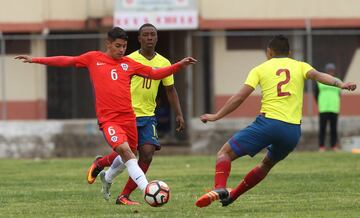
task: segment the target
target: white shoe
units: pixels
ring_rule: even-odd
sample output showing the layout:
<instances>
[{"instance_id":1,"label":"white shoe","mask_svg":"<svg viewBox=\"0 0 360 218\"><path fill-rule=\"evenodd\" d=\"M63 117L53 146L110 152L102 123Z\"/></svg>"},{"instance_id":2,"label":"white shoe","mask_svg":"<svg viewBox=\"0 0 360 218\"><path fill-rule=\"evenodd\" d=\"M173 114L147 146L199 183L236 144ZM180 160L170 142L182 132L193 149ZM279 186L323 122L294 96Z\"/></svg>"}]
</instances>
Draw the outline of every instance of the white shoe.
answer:
<instances>
[{"instance_id":1,"label":"white shoe","mask_svg":"<svg viewBox=\"0 0 360 218\"><path fill-rule=\"evenodd\" d=\"M105 171L101 171L99 174L102 184L102 189L103 197L107 202L110 198L110 190L112 183L108 183L105 179L105 175L106 173Z\"/></svg>"}]
</instances>

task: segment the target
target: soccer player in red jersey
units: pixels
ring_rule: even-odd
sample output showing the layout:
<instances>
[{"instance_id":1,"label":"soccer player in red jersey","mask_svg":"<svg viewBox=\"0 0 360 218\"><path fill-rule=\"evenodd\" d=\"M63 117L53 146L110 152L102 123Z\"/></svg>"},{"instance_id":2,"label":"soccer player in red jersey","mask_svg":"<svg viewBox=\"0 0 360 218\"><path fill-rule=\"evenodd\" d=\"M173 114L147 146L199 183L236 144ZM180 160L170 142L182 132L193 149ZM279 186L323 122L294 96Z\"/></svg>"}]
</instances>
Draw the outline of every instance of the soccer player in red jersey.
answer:
<instances>
[{"instance_id":1,"label":"soccer player in red jersey","mask_svg":"<svg viewBox=\"0 0 360 218\"><path fill-rule=\"evenodd\" d=\"M205 207L211 204L213 201L220 200L223 206L229 205L241 195L252 188L264 179L269 172L276 164L287 156L296 147L301 135L301 131L300 126L302 114L304 80L311 79L329 85L352 91L356 89L356 84L350 82L344 83L338 79L324 73L319 72L308 64L289 58L290 50L288 39L280 35L275 37L268 43L267 53L268 61L265 62L251 70L243 86L238 93L231 97L219 111L215 114L204 114L200 118L203 123L219 120L239 107L248 96L253 92L257 85L260 85L262 92L262 100L261 113L252 124L236 133L225 143L217 154L215 170L215 182L213 190L201 196L195 203L197 207ZM269 149L261 163L250 171L243 179L236 188L230 191L226 187L231 168L231 162L238 158L246 155L253 156L265 148Z\"/></svg>"},{"instance_id":2,"label":"soccer player in red jersey","mask_svg":"<svg viewBox=\"0 0 360 218\"><path fill-rule=\"evenodd\" d=\"M151 79L161 79L178 71L183 67L196 63L195 59L188 57L171 66L154 70L153 68L143 65L124 56L127 46L128 37L125 31L119 27L115 27L108 32L108 37L106 41L106 52L95 51L91 51L78 56L66 56L40 57L34 58L22 55L14 58L27 63L37 63L52 66L65 67L70 66L81 67L85 67L89 70L90 76L94 90L95 99L96 113L100 130L104 133L105 138L110 146L118 153L124 162L130 177L134 180L140 190L144 190L148 183L145 175L139 166L135 155L137 146L137 131L134 111L131 104L130 85L131 77L136 74Z\"/></svg>"},{"instance_id":3,"label":"soccer player in red jersey","mask_svg":"<svg viewBox=\"0 0 360 218\"><path fill-rule=\"evenodd\" d=\"M156 99L160 82L162 83L169 101L176 113L176 119L178 126L177 131L182 131L185 125L176 89L174 85L174 81L173 74L161 80L153 80L138 76L134 76L131 81L131 90L132 104L136 117L138 136L138 149L139 157L138 164L145 174L149 168L156 150L160 150L161 146L157 137L157 133L156 129L157 123L155 115ZM156 27L150 23L146 23L139 28L138 40L140 44L140 49L131 53L128 57L142 64L155 68L167 67L171 65L170 61L155 51L155 48L158 40ZM110 194L109 192L113 179L123 170L122 161L118 156L113 162L114 154L112 153L101 158L95 160L90 167L88 171L90 175L86 178L95 178L96 174L99 170L109 166L108 164L112 161L110 168L106 171L100 172L99 176L101 180L104 199L109 200ZM127 205L138 205L138 202L130 200L129 196L137 186L131 178L129 178L123 190L116 200L116 204ZM89 184L94 180L90 180Z\"/></svg>"}]
</instances>

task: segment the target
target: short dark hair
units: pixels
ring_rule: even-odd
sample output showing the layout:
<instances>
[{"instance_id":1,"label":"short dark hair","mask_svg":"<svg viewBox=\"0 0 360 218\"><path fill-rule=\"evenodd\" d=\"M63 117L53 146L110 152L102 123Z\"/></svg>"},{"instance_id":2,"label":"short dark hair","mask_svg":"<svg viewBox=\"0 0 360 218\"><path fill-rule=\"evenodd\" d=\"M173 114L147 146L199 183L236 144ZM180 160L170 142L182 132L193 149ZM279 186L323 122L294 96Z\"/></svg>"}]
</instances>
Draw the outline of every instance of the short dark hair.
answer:
<instances>
[{"instance_id":1,"label":"short dark hair","mask_svg":"<svg viewBox=\"0 0 360 218\"><path fill-rule=\"evenodd\" d=\"M141 32L143 28L147 27L151 27L155 29L157 32L157 28L152 24L150 23L146 23L144 24L140 27L138 31L138 35L141 35Z\"/></svg>"},{"instance_id":2,"label":"short dark hair","mask_svg":"<svg viewBox=\"0 0 360 218\"><path fill-rule=\"evenodd\" d=\"M290 49L289 41L288 40L285 36L281 35L276 35L270 40L268 44L268 48L272 49L275 53L277 55L289 55Z\"/></svg>"},{"instance_id":3,"label":"short dark hair","mask_svg":"<svg viewBox=\"0 0 360 218\"><path fill-rule=\"evenodd\" d=\"M109 30L107 34L109 42L110 41L115 41L117 39L122 39L126 41L128 41L128 36L126 32L126 31L119 27L115 27L110 30Z\"/></svg>"}]
</instances>

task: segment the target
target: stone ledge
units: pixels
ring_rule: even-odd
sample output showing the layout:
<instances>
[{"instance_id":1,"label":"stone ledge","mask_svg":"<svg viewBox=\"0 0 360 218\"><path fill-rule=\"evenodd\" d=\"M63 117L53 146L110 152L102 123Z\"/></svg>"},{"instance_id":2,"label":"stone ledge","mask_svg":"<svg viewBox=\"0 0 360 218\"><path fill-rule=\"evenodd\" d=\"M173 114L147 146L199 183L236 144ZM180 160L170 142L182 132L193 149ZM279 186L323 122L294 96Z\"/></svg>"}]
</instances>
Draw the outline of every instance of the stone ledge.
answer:
<instances>
[{"instance_id":1,"label":"stone ledge","mask_svg":"<svg viewBox=\"0 0 360 218\"><path fill-rule=\"evenodd\" d=\"M0 122L0 158L38 158L65 157L77 157L94 156L98 154L105 154L111 152L111 148L107 144L98 128L96 120L45 120L43 121L12 121ZM190 131L190 138L188 143L181 142L184 146L175 146L177 145L166 146L166 141L162 141L163 149L157 153L160 155L179 154L185 155L189 154L215 154L224 143L238 130L244 128L254 120L248 118L238 119L226 119L213 123L204 124L196 118L191 120L189 124ZM360 117L341 117L339 123L339 133L344 150L350 150L355 146L360 147L360 124ZM302 126L302 137L297 149L300 150L317 150L317 118L304 118Z\"/></svg>"},{"instance_id":2,"label":"stone ledge","mask_svg":"<svg viewBox=\"0 0 360 218\"><path fill-rule=\"evenodd\" d=\"M95 156L96 154L109 152L112 150L107 145L101 133L98 129L96 120L48 120L46 121L8 121L0 123L0 158L33 158L37 157L41 158L60 157L68 157Z\"/></svg>"}]
</instances>

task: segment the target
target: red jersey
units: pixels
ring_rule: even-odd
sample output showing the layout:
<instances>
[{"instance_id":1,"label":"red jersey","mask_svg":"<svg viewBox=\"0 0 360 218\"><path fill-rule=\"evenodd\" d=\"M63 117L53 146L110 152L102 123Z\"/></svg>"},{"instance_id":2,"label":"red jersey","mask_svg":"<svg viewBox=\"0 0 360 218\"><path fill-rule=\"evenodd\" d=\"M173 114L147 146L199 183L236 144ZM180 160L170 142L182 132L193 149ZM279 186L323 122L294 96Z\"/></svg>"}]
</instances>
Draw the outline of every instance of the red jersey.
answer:
<instances>
[{"instance_id":1,"label":"red jersey","mask_svg":"<svg viewBox=\"0 0 360 218\"><path fill-rule=\"evenodd\" d=\"M103 123L109 121L118 121L122 122L127 121L135 121L135 115L132 106L130 88L131 77L136 74L140 76L147 77L151 79L161 79L179 70L181 66L178 63L171 66L154 70L150 67L141 64L127 57L123 57L119 59L114 59L102 52L96 51L91 51L75 57L65 56L61 56L38 58L33 58L31 62L44 64L52 66L67 66L86 67L89 71L94 90L95 99L96 113L100 127L101 128Z\"/></svg>"}]
</instances>

